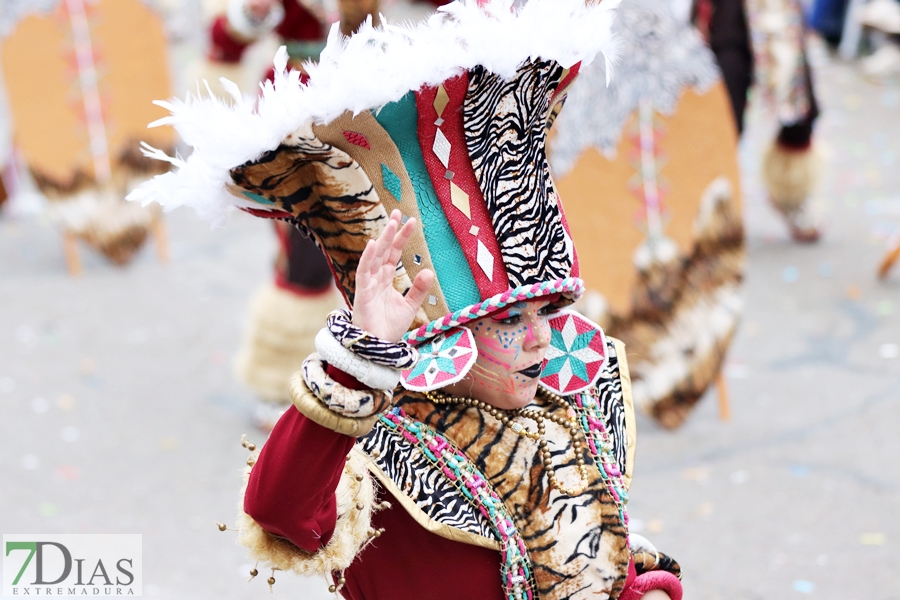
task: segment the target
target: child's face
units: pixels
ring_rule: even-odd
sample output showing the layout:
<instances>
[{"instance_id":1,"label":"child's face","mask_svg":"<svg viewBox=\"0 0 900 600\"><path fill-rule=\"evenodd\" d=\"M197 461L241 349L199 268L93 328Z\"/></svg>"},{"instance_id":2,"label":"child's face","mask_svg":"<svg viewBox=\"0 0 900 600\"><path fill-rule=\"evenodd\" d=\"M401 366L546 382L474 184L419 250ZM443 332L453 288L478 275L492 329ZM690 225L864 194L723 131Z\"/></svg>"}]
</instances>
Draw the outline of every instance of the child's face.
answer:
<instances>
[{"instance_id":1,"label":"child's face","mask_svg":"<svg viewBox=\"0 0 900 600\"><path fill-rule=\"evenodd\" d=\"M474 398L500 409L508 410L525 406L534 398L540 377L543 362L551 337L549 318L557 309L554 303L555 298L549 297L516 303L499 312L472 322L466 325L473 332L478 351L477 361L463 380L443 390L449 394Z\"/></svg>"}]
</instances>

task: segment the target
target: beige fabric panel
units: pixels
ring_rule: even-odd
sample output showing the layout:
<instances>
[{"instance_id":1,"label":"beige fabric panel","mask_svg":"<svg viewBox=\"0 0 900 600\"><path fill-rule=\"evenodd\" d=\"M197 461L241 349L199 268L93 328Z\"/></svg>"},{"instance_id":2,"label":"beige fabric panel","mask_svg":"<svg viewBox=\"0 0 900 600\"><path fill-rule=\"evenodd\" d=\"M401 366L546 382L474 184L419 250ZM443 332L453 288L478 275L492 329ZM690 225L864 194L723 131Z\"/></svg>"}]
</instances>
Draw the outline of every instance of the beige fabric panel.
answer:
<instances>
[{"instance_id":1,"label":"beige fabric panel","mask_svg":"<svg viewBox=\"0 0 900 600\"><path fill-rule=\"evenodd\" d=\"M578 251L581 275L589 289L595 289L604 295L613 313L627 318L631 311L631 295L639 274L633 264L634 252L646 238L639 212L643 205L634 186L641 181L633 158L639 151L639 140L632 133L637 124L634 113L624 128L615 158L611 160L592 148L583 153L570 173L555 180ZM659 180L668 190L662 201L668 220L664 233L676 243L682 254L689 254L694 246L693 222L698 212L702 195L712 181L723 175L730 180L739 206L740 184L737 157L737 134L724 84L719 83L703 95L689 89L685 91L672 116L658 114Z\"/></svg>"},{"instance_id":2,"label":"beige fabric panel","mask_svg":"<svg viewBox=\"0 0 900 600\"><path fill-rule=\"evenodd\" d=\"M387 212L398 209L405 215L417 219L419 226L403 250L402 262L412 281L423 268L434 269L421 226L422 220L419 212L414 189L406 171L400 154L392 139L367 110L355 116L348 112L326 125L313 125L313 132L320 140L345 152L363 168L373 185L378 196ZM426 301L422 306L429 321L441 318L450 312L436 277L429 291L437 300L433 306ZM382 173L382 162L399 177L401 184L401 198L400 202L385 188ZM361 134L368 140L371 150L350 142L342 132L347 131ZM417 253L421 258L421 264L417 265L413 258Z\"/></svg>"}]
</instances>

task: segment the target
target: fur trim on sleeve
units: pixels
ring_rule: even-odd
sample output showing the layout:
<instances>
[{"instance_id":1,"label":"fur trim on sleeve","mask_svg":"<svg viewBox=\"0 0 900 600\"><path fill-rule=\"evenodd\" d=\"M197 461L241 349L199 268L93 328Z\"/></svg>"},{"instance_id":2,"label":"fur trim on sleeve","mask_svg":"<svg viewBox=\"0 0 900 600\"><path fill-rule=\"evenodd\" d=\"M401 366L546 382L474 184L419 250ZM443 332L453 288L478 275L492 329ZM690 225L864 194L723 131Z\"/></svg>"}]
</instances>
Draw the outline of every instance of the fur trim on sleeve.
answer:
<instances>
[{"instance_id":1,"label":"fur trim on sleeve","mask_svg":"<svg viewBox=\"0 0 900 600\"><path fill-rule=\"evenodd\" d=\"M271 567L304 576L328 575L333 572L348 568L356 556L376 535L371 529L371 519L373 512L377 509L375 485L367 469L365 459L358 450L352 450L335 493L337 504L337 520L334 532L328 544L315 554L300 549L284 538L268 533L241 509L237 523L239 532L238 543L248 548L250 558ZM241 507L250 471L249 467L245 474L245 486L241 496Z\"/></svg>"}]
</instances>

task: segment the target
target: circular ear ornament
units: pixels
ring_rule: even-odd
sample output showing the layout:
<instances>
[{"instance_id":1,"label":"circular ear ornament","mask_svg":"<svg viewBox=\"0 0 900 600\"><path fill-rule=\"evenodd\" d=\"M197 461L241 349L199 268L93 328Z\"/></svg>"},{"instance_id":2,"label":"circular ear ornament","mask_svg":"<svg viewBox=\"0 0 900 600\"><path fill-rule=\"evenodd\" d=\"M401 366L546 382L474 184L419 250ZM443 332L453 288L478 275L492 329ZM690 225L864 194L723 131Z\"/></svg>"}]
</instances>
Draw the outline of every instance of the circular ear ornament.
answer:
<instances>
[{"instance_id":1,"label":"circular ear ornament","mask_svg":"<svg viewBox=\"0 0 900 600\"><path fill-rule=\"evenodd\" d=\"M457 327L432 338L417 346L418 360L412 367L401 371L401 383L404 388L414 391L431 391L459 381L466 375L477 359L477 350L473 334L467 327Z\"/></svg>"},{"instance_id":2,"label":"circular ear ornament","mask_svg":"<svg viewBox=\"0 0 900 600\"><path fill-rule=\"evenodd\" d=\"M551 341L544 359L540 383L549 390L561 395L568 395L583 391L594 385L599 378L608 359L605 335L599 325L571 310L562 310L550 319L551 333Z\"/></svg>"}]
</instances>

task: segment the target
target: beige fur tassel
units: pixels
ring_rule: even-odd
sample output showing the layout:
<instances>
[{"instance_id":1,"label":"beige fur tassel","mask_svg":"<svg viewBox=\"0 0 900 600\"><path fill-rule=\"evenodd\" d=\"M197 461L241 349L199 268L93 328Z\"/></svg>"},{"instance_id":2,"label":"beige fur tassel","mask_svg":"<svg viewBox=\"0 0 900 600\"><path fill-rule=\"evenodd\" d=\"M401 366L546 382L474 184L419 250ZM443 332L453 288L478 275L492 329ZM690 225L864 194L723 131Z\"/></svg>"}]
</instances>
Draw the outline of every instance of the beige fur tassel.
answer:
<instances>
[{"instance_id":1,"label":"beige fur tassel","mask_svg":"<svg viewBox=\"0 0 900 600\"><path fill-rule=\"evenodd\" d=\"M301 296L282 289L271 283L257 293L251 303L250 322L241 347L235 360L235 368L238 379L250 387L265 401L286 406L290 403L289 384L292 375L300 369L304 360L315 351L314 337L324 325L328 313L340 307L342 303L336 291L316 296Z\"/></svg>"}]
</instances>

